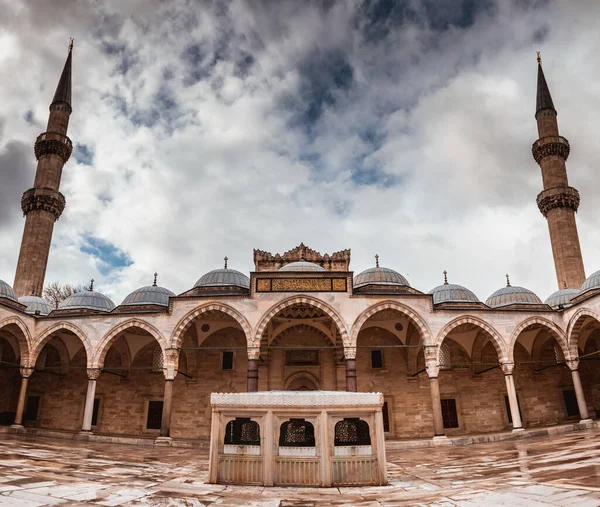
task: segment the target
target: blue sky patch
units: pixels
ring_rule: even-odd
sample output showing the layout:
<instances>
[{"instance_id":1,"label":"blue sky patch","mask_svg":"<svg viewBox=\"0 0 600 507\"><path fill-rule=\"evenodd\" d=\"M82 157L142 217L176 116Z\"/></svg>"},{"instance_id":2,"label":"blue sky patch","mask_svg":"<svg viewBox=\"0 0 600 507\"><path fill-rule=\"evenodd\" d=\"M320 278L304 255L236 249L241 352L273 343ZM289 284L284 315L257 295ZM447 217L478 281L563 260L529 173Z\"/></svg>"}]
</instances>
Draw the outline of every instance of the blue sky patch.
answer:
<instances>
[{"instance_id":1,"label":"blue sky patch","mask_svg":"<svg viewBox=\"0 0 600 507\"><path fill-rule=\"evenodd\" d=\"M76 143L74 148L73 155L78 163L81 164L92 166L94 162L95 156L94 151L87 146L88 145Z\"/></svg>"},{"instance_id":2,"label":"blue sky patch","mask_svg":"<svg viewBox=\"0 0 600 507\"><path fill-rule=\"evenodd\" d=\"M80 247L80 251L90 255L96 260L97 268L104 277L116 270L132 265L134 262L128 254L111 243L102 239L86 233L83 238L85 243Z\"/></svg>"}]
</instances>

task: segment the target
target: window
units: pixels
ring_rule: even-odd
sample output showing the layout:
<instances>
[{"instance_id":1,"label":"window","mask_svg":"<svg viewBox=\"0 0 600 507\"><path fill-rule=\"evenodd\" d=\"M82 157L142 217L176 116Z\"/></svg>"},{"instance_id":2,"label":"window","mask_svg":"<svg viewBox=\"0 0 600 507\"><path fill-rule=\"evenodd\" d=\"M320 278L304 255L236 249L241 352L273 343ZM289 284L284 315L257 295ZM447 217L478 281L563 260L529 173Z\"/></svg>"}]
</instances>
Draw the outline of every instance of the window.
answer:
<instances>
[{"instance_id":1,"label":"window","mask_svg":"<svg viewBox=\"0 0 600 507\"><path fill-rule=\"evenodd\" d=\"M452 366L451 352L450 347L447 342L443 342L440 348L439 357L439 370L450 370Z\"/></svg>"},{"instance_id":2,"label":"window","mask_svg":"<svg viewBox=\"0 0 600 507\"><path fill-rule=\"evenodd\" d=\"M511 410L510 408L510 404L509 400L508 395L505 395L505 404L507 412L508 420L509 424L513 423ZM521 415L521 420L523 420L521 407L520 406L520 400L518 396L517 397L517 401L519 412L520 417Z\"/></svg>"},{"instance_id":3,"label":"window","mask_svg":"<svg viewBox=\"0 0 600 507\"><path fill-rule=\"evenodd\" d=\"M369 426L367 422L357 418L345 418L337 423L336 423L335 427L334 446L346 446L371 445Z\"/></svg>"},{"instance_id":4,"label":"window","mask_svg":"<svg viewBox=\"0 0 600 507\"><path fill-rule=\"evenodd\" d=\"M163 372L164 362L164 358L161 347L159 346L154 349L152 360L152 372Z\"/></svg>"},{"instance_id":5,"label":"window","mask_svg":"<svg viewBox=\"0 0 600 507\"><path fill-rule=\"evenodd\" d=\"M233 370L233 352L231 351L224 351L222 357L222 370Z\"/></svg>"},{"instance_id":6,"label":"window","mask_svg":"<svg viewBox=\"0 0 600 507\"><path fill-rule=\"evenodd\" d=\"M383 422L384 432L390 432L389 410L388 402L386 401L385 400L382 408L382 412Z\"/></svg>"},{"instance_id":7,"label":"window","mask_svg":"<svg viewBox=\"0 0 600 507\"><path fill-rule=\"evenodd\" d=\"M456 399L442 399L441 402L443 425L444 428L459 428L456 404Z\"/></svg>"},{"instance_id":8,"label":"window","mask_svg":"<svg viewBox=\"0 0 600 507\"><path fill-rule=\"evenodd\" d=\"M260 428L258 423L248 418L236 418L235 420L229 421L226 427L224 444L242 445L260 445Z\"/></svg>"},{"instance_id":9,"label":"window","mask_svg":"<svg viewBox=\"0 0 600 507\"><path fill-rule=\"evenodd\" d=\"M95 397L93 407L92 420L91 425L93 426L97 426L100 403L100 399Z\"/></svg>"},{"instance_id":10,"label":"window","mask_svg":"<svg viewBox=\"0 0 600 507\"><path fill-rule=\"evenodd\" d=\"M28 421L33 422L37 420L39 408L40 396L28 396L27 399L25 411L23 418L24 421Z\"/></svg>"},{"instance_id":11,"label":"window","mask_svg":"<svg viewBox=\"0 0 600 507\"><path fill-rule=\"evenodd\" d=\"M161 427L162 421L163 401L152 401L152 400L148 402L148 409L146 429L160 429Z\"/></svg>"},{"instance_id":12,"label":"window","mask_svg":"<svg viewBox=\"0 0 600 507\"><path fill-rule=\"evenodd\" d=\"M575 392L574 390L564 390L563 393L567 414L568 417L579 417L579 409Z\"/></svg>"},{"instance_id":13,"label":"window","mask_svg":"<svg viewBox=\"0 0 600 507\"><path fill-rule=\"evenodd\" d=\"M371 350L371 368L375 369L379 369L383 368L383 351L381 350Z\"/></svg>"},{"instance_id":14,"label":"window","mask_svg":"<svg viewBox=\"0 0 600 507\"><path fill-rule=\"evenodd\" d=\"M280 428L279 446L302 447L314 447L315 445L314 426L309 422L305 421L305 419L291 419L283 423Z\"/></svg>"}]
</instances>

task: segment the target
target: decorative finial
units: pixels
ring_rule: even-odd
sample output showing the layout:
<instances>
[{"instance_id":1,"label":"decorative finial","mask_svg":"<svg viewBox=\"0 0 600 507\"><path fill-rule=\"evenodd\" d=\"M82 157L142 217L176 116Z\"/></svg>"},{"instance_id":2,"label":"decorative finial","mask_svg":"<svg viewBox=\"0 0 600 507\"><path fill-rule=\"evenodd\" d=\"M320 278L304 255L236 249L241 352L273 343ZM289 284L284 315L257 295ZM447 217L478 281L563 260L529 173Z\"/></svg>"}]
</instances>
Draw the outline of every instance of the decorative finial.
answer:
<instances>
[{"instance_id":1,"label":"decorative finial","mask_svg":"<svg viewBox=\"0 0 600 507\"><path fill-rule=\"evenodd\" d=\"M536 51L537 57L537 63L540 64L541 64L541 58L540 51Z\"/></svg>"},{"instance_id":2,"label":"decorative finial","mask_svg":"<svg viewBox=\"0 0 600 507\"><path fill-rule=\"evenodd\" d=\"M377 253L375 256L376 263L376 267L379 268L379 256Z\"/></svg>"},{"instance_id":3,"label":"decorative finial","mask_svg":"<svg viewBox=\"0 0 600 507\"><path fill-rule=\"evenodd\" d=\"M93 291L93 289L94 279L92 278L90 283L89 290L92 291Z\"/></svg>"},{"instance_id":4,"label":"decorative finial","mask_svg":"<svg viewBox=\"0 0 600 507\"><path fill-rule=\"evenodd\" d=\"M158 273L156 272L154 273L154 277L153 286L155 286L156 288L157 284L157 279Z\"/></svg>"},{"instance_id":5,"label":"decorative finial","mask_svg":"<svg viewBox=\"0 0 600 507\"><path fill-rule=\"evenodd\" d=\"M73 49L74 42L74 38L71 37L70 40L69 47L69 51L72 51Z\"/></svg>"},{"instance_id":6,"label":"decorative finial","mask_svg":"<svg viewBox=\"0 0 600 507\"><path fill-rule=\"evenodd\" d=\"M447 285L448 283L447 275L447 271L445 270L443 271L444 277L444 285Z\"/></svg>"},{"instance_id":7,"label":"decorative finial","mask_svg":"<svg viewBox=\"0 0 600 507\"><path fill-rule=\"evenodd\" d=\"M228 269L228 258L226 255L224 258L224 269Z\"/></svg>"},{"instance_id":8,"label":"decorative finial","mask_svg":"<svg viewBox=\"0 0 600 507\"><path fill-rule=\"evenodd\" d=\"M305 261L305 247L303 243L301 243L301 261Z\"/></svg>"},{"instance_id":9,"label":"decorative finial","mask_svg":"<svg viewBox=\"0 0 600 507\"><path fill-rule=\"evenodd\" d=\"M509 274L504 275L506 276L507 284L506 286L509 287L511 286L509 276Z\"/></svg>"}]
</instances>

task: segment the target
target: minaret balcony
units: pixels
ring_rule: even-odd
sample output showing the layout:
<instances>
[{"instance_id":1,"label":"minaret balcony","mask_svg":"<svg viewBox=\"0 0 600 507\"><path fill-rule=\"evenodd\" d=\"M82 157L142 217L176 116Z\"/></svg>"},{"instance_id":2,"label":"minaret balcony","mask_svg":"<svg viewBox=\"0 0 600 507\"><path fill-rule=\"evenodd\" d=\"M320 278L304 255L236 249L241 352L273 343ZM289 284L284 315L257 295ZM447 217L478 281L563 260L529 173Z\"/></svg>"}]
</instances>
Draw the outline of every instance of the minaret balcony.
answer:
<instances>
[{"instance_id":1,"label":"minaret balcony","mask_svg":"<svg viewBox=\"0 0 600 507\"><path fill-rule=\"evenodd\" d=\"M570 152L570 146L568 140L561 136L547 136L539 139L532 144L532 153L533 157L538 164L546 157L551 156L560 156L566 161Z\"/></svg>"},{"instance_id":2,"label":"minaret balcony","mask_svg":"<svg viewBox=\"0 0 600 507\"><path fill-rule=\"evenodd\" d=\"M45 132L38 136L35 143L34 148L36 159L39 160L41 156L53 154L58 156L66 163L72 152L72 141L66 136L57 132Z\"/></svg>"},{"instance_id":3,"label":"minaret balcony","mask_svg":"<svg viewBox=\"0 0 600 507\"><path fill-rule=\"evenodd\" d=\"M58 220L64 210L66 202L63 194L50 188L40 187L35 187L24 192L21 201L22 210L24 215L26 215L31 211L45 211L53 214L56 220Z\"/></svg>"},{"instance_id":4,"label":"minaret balcony","mask_svg":"<svg viewBox=\"0 0 600 507\"><path fill-rule=\"evenodd\" d=\"M578 191L572 187L562 186L564 187L556 187L547 189L538 194L537 199L538 208L543 215L547 217L549 211L555 208L569 208L576 212L578 209L580 202L580 196Z\"/></svg>"}]
</instances>

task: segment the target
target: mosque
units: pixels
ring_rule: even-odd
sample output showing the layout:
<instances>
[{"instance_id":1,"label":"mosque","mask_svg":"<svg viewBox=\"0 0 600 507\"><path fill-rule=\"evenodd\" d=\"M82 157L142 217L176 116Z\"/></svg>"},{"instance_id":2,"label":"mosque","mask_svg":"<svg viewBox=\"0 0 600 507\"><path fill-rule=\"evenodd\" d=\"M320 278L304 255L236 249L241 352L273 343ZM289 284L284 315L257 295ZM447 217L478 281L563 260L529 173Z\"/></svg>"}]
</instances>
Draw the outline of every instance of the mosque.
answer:
<instances>
[{"instance_id":1,"label":"mosque","mask_svg":"<svg viewBox=\"0 0 600 507\"><path fill-rule=\"evenodd\" d=\"M324 255L302 244L280 255L254 249L254 271L247 275L225 265L202 275L188 291L178 295L155 283L134 290L118 305L93 288L74 294L54 309L41 297L53 230L67 203L59 190L62 170L71 155L72 143L67 133L71 111L71 47L50 108L47 131L39 135L33 147L38 164L33 187L25 192L20 203L26 220L13 288L0 280L0 431L33 433L47 431L90 439L134 437L164 442L205 441L210 433L210 393L279 390L313 390L379 392L384 394L383 424L387 439L430 438L551 426L571 422L589 424L600 412L600 270L585 278L575 217L580 202L579 192L568 184L566 164L570 149L568 140L559 135L557 113L538 57L536 119L539 137L532 145L532 156L542 170L543 190L537 197L538 208L548 223L559 289L543 301L529 289L507 283L483 301L468 289L449 280L425 293L415 288L397 270L381 266L376 256L374 267L355 275L350 268L351 250Z\"/></svg>"}]
</instances>

